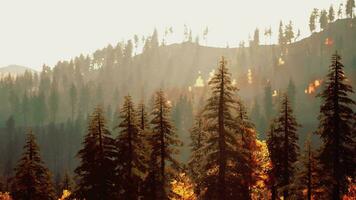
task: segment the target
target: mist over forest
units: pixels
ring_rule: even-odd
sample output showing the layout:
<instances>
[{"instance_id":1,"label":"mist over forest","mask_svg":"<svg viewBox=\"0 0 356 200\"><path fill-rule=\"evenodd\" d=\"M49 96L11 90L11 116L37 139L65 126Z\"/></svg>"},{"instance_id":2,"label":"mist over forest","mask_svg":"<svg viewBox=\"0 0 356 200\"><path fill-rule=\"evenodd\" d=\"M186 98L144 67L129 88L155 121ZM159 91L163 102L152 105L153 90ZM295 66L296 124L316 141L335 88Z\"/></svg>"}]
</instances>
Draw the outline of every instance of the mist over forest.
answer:
<instances>
[{"instance_id":1,"label":"mist over forest","mask_svg":"<svg viewBox=\"0 0 356 200\"><path fill-rule=\"evenodd\" d=\"M151 35L142 38L136 35L131 39L103 47L88 55L81 54L69 60L62 60L53 66L44 65L40 71L15 65L0 69L0 193L0 199L10 198L22 200L69 199L141 199L210 200L240 199L244 200L261 199L356 199L355 167L356 163L356 134L355 95L352 89L356 87L356 23L353 0L347 0L344 7L317 8L311 13L309 22L310 36L302 38L292 21L280 21L280 26L254 30L250 41L242 41L237 48L207 46L206 42L209 37L209 27L205 29L203 37L195 36L189 27L185 27L183 42L166 44L165 39L176 32L172 26L162 33L153 28ZM270 42L273 35L278 36L278 44Z\"/></svg>"}]
</instances>

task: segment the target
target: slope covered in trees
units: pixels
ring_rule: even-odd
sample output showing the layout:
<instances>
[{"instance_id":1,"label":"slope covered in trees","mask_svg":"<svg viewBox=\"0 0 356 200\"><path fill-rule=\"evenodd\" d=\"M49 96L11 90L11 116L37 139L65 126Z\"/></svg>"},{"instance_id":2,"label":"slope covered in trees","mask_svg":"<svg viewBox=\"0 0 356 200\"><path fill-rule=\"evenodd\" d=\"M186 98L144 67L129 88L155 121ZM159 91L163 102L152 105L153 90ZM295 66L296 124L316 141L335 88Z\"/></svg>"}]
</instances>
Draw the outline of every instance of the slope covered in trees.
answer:
<instances>
[{"instance_id":1,"label":"slope covered in trees","mask_svg":"<svg viewBox=\"0 0 356 200\"><path fill-rule=\"evenodd\" d=\"M347 182L354 173L353 163L347 160L353 156L350 139L354 137L354 116L352 100L355 96L350 86L354 86L356 74L355 19L351 18L327 22L320 18L321 32L316 32L314 26L310 37L297 41L291 22L281 22L279 45L261 45L258 28L248 48L242 44L237 48L219 48L203 46L189 39L180 44L166 45L160 41L157 31L144 40L142 53L137 54L137 40L122 42L114 46L110 45L87 56L81 55L69 61L61 61L53 67L44 66L40 73L25 72L22 76L15 77L7 76L0 79L0 160L0 169L6 191L10 190L15 162L20 156L15 149L20 149L26 138L22 134L27 127L32 127L41 146L43 159L56 178L56 188L62 188L61 182L69 182L61 179L66 171L77 173L74 196L98 199L97 191L106 198L117 197L132 199L142 196L152 199L158 198L163 199L182 194L173 186L186 188L198 198L249 199L270 196L299 196L301 187L293 183L298 157L298 144L302 144L306 133L316 130L319 116L321 121L317 132L321 138L314 143L320 148L320 154L312 153L322 166L314 172L318 177L321 169L328 174L320 185L309 187L309 197L320 195L316 191L328 191L336 199L347 192L351 185ZM329 59L336 49L343 55L343 66L336 54L333 58L333 70L338 69L336 73L331 70L327 78ZM307 168L300 176L308 182L316 177L305 177L312 170ZM282 111L278 113L283 92L288 96L282 102ZM321 102L315 97L323 87ZM269 123L277 116L276 120L268 132ZM329 132L324 130L337 130L342 127L342 132ZM265 31L265 36L270 37L271 29ZM297 129L296 118L303 126ZM313 161L310 156L304 166ZM187 164L192 169L186 170L183 164ZM137 109L132 102L140 102ZM340 155L335 146L345 154ZM259 139L267 139L267 145ZM79 159L74 157L79 150ZM281 151L290 152L281 156ZM110 170L99 170L104 166ZM171 183L174 178L180 181ZM218 60L223 55L225 60Z\"/></svg>"}]
</instances>

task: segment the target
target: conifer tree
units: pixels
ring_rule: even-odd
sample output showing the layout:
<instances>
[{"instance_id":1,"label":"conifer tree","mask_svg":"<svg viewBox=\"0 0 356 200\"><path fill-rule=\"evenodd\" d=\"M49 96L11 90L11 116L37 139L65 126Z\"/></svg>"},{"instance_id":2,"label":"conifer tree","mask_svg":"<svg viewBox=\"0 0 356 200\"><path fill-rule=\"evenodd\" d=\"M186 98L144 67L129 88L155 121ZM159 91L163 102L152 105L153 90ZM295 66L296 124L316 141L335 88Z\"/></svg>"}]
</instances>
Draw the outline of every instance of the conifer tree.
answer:
<instances>
[{"instance_id":1,"label":"conifer tree","mask_svg":"<svg viewBox=\"0 0 356 200\"><path fill-rule=\"evenodd\" d=\"M40 155L39 148L35 140L35 137L31 130L29 130L25 143L24 147L24 151L22 156L18 163L17 167L15 169L15 175L12 192L14 199L23 200L23 199L30 200L42 200L46 199L51 200L55 200L55 191L52 184L51 180L51 176L49 171L44 165L41 159Z\"/></svg>"},{"instance_id":2,"label":"conifer tree","mask_svg":"<svg viewBox=\"0 0 356 200\"><path fill-rule=\"evenodd\" d=\"M315 196L315 191L317 187L317 171L318 173L317 166L318 168L316 157L312 148L311 136L310 138L309 134L305 143L304 152L301 158L301 165L302 163L301 169L298 173L297 177L299 183L298 190L302 191L306 190L306 200L311 200L316 197Z\"/></svg>"},{"instance_id":3,"label":"conifer tree","mask_svg":"<svg viewBox=\"0 0 356 200\"><path fill-rule=\"evenodd\" d=\"M204 199L235 199L239 194L234 190L238 181L236 176L232 175L235 170L237 153L236 149L237 143L236 131L238 128L235 116L233 116L233 109L236 105L236 99L233 97L237 89L231 82L231 75L228 71L224 57L222 57L217 71L209 82L212 91L210 96L204 109L204 117L206 120L206 127L208 138L203 150L206 156L203 168L205 177L203 182L206 189L204 193ZM231 162L235 163L233 165L227 164Z\"/></svg>"},{"instance_id":4,"label":"conifer tree","mask_svg":"<svg viewBox=\"0 0 356 200\"><path fill-rule=\"evenodd\" d=\"M291 20L287 26L286 24L285 31L285 36L286 42L289 42L287 43L291 44L294 37L295 37L293 29L293 24Z\"/></svg>"},{"instance_id":5,"label":"conifer tree","mask_svg":"<svg viewBox=\"0 0 356 200\"><path fill-rule=\"evenodd\" d=\"M175 128L173 127L169 118L170 114L170 106L168 101L165 96L164 92L161 90L155 94L155 96L152 113L151 114L152 119L150 123L152 128L152 135L150 138L150 142L152 149L151 156L150 173L153 174L154 181L157 185L153 186L156 188L151 192L154 192L157 199L168 199L167 188L172 174L169 174L169 171L179 168L179 163L173 156L179 152L176 147L181 145L177 135L175 132Z\"/></svg>"},{"instance_id":6,"label":"conifer tree","mask_svg":"<svg viewBox=\"0 0 356 200\"><path fill-rule=\"evenodd\" d=\"M295 109L296 101L296 87L294 81L291 79L290 78L287 90L287 94L289 98L291 105L292 109Z\"/></svg>"},{"instance_id":7,"label":"conifer tree","mask_svg":"<svg viewBox=\"0 0 356 200\"><path fill-rule=\"evenodd\" d=\"M283 27L283 23L284 22L280 21L279 28L278 43L281 47L282 46L285 44L285 39Z\"/></svg>"},{"instance_id":8,"label":"conifer tree","mask_svg":"<svg viewBox=\"0 0 356 200\"><path fill-rule=\"evenodd\" d=\"M73 187L73 181L68 173L69 172L65 172L63 177L62 178L62 182L61 180L60 187L61 191L66 190L72 191Z\"/></svg>"},{"instance_id":9,"label":"conifer tree","mask_svg":"<svg viewBox=\"0 0 356 200\"><path fill-rule=\"evenodd\" d=\"M268 173L269 177L268 178L268 186L271 191L271 200L276 200L278 197L278 187L277 180L280 176L281 174L277 172L283 171L281 170L282 154L281 152L280 154L281 146L281 137L277 137L275 133L275 121L273 121L270 125L269 132L268 130L267 137L267 145L271 162L271 169Z\"/></svg>"},{"instance_id":10,"label":"conifer tree","mask_svg":"<svg viewBox=\"0 0 356 200\"><path fill-rule=\"evenodd\" d=\"M319 158L322 165L323 176L326 180L324 185L327 189L325 193L334 200L341 199L342 194L346 192L348 185L347 177L354 177L355 173L355 150L356 142L355 133L352 127L354 112L352 108L355 106L355 102L348 95L354 92L348 82L344 72L344 67L341 61L341 56L336 52L332 57L328 75L327 76L324 89L319 95L322 100L322 104L320 108L319 123L319 127L317 134L321 137L323 144L320 150Z\"/></svg>"},{"instance_id":11,"label":"conifer tree","mask_svg":"<svg viewBox=\"0 0 356 200\"><path fill-rule=\"evenodd\" d=\"M192 154L190 159L188 163L190 175L195 183L195 193L199 196L201 192L202 188L201 182L202 174L204 171L202 167L202 163L204 158L204 152L202 151L207 138L206 133L204 129L204 120L202 116L202 113L198 113L195 119L193 126L190 130L191 141L192 141L190 145L191 147Z\"/></svg>"},{"instance_id":12,"label":"conifer tree","mask_svg":"<svg viewBox=\"0 0 356 200\"><path fill-rule=\"evenodd\" d=\"M316 20L318 16L318 9L314 8L310 16L309 20L309 24L310 32L313 33L314 33L314 32L316 28Z\"/></svg>"},{"instance_id":13,"label":"conifer tree","mask_svg":"<svg viewBox=\"0 0 356 200\"><path fill-rule=\"evenodd\" d=\"M142 138L140 134L140 129L137 120L136 112L132 101L131 96L125 96L124 104L121 109L120 115L121 121L117 127L120 131L118 136L116 140L118 152L117 161L117 167L119 179L119 188L122 192L119 193L120 198L130 200L139 199L139 185L142 184L142 180L145 172L145 161L143 153L144 147Z\"/></svg>"},{"instance_id":14,"label":"conifer tree","mask_svg":"<svg viewBox=\"0 0 356 200\"><path fill-rule=\"evenodd\" d=\"M255 157L257 149L256 138L256 133L253 124L248 117L246 109L240 99L237 102L237 119L236 119L238 126L237 133L241 139L240 146L239 144L240 149L238 149L239 153L237 160L237 169L236 173L242 174L241 175L240 185L241 189L241 199L251 200L252 189L256 182L258 177L255 171L257 167L257 162Z\"/></svg>"},{"instance_id":15,"label":"conifer tree","mask_svg":"<svg viewBox=\"0 0 356 200\"><path fill-rule=\"evenodd\" d=\"M69 92L70 99L71 111L71 119L73 122L74 118L75 112L77 101L77 90L74 84L72 84Z\"/></svg>"},{"instance_id":16,"label":"conifer tree","mask_svg":"<svg viewBox=\"0 0 356 200\"><path fill-rule=\"evenodd\" d=\"M268 123L269 123L274 113L272 98L272 91L271 84L268 80L267 84L264 89L264 109L267 122Z\"/></svg>"},{"instance_id":17,"label":"conifer tree","mask_svg":"<svg viewBox=\"0 0 356 200\"><path fill-rule=\"evenodd\" d=\"M103 110L98 106L94 111L90 119L88 130L83 143L84 147L78 152L78 156L80 159L80 164L75 170L78 180L77 187L75 193L75 197L80 198L84 198L88 200L99 200L114 199L116 191L115 182L116 182L115 171L115 164L114 159L116 154L115 147L115 141L111 136L111 134L106 127Z\"/></svg>"},{"instance_id":18,"label":"conifer tree","mask_svg":"<svg viewBox=\"0 0 356 200\"><path fill-rule=\"evenodd\" d=\"M319 24L320 22L320 29L323 30L327 27L328 22L328 18L327 14L328 14L326 10L321 10L320 13Z\"/></svg>"},{"instance_id":19,"label":"conifer tree","mask_svg":"<svg viewBox=\"0 0 356 200\"><path fill-rule=\"evenodd\" d=\"M278 157L282 160L276 162L281 164L280 171L275 172L281 175L277 179L277 184L282 187L283 195L284 199L289 199L290 195L290 184L294 177L295 171L295 164L297 160L299 152L299 147L297 143L298 137L297 133L297 129L299 125L294 117L293 113L288 96L284 94L281 101L280 112L273 123L275 127L273 131L276 142L281 143L275 146L279 147L276 151L283 156Z\"/></svg>"},{"instance_id":20,"label":"conifer tree","mask_svg":"<svg viewBox=\"0 0 356 200\"><path fill-rule=\"evenodd\" d=\"M346 7L346 13L347 17L352 18L353 18L355 5L355 0L347 0Z\"/></svg>"},{"instance_id":21,"label":"conifer tree","mask_svg":"<svg viewBox=\"0 0 356 200\"><path fill-rule=\"evenodd\" d=\"M328 15L328 19L330 23L334 21L335 19L335 13L333 5L331 5L329 9Z\"/></svg>"}]
</instances>

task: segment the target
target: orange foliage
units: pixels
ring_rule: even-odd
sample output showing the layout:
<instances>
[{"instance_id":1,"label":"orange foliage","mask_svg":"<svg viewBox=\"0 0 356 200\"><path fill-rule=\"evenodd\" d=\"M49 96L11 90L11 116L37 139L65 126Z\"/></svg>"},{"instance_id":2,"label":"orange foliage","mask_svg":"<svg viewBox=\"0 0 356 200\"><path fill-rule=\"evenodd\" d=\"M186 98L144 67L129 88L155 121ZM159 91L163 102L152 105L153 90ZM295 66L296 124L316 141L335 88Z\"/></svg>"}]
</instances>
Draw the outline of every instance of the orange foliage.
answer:
<instances>
[{"instance_id":1,"label":"orange foliage","mask_svg":"<svg viewBox=\"0 0 356 200\"><path fill-rule=\"evenodd\" d=\"M256 183L252 189L252 198L253 200L264 199L268 199L269 192L266 184L267 184L269 176L268 175L269 170L270 172L271 166L271 162L270 162L268 150L267 145L265 141L256 140L257 151L256 152L255 159L257 163L256 173L258 177Z\"/></svg>"},{"instance_id":2,"label":"orange foliage","mask_svg":"<svg viewBox=\"0 0 356 200\"><path fill-rule=\"evenodd\" d=\"M177 177L175 181L174 179L171 183L171 192L170 199L173 200L195 200L197 199L195 194L194 191L194 186L189 177L184 173L180 173Z\"/></svg>"},{"instance_id":3,"label":"orange foliage","mask_svg":"<svg viewBox=\"0 0 356 200\"><path fill-rule=\"evenodd\" d=\"M0 192L0 200L12 200L11 196L10 195L8 192L3 192L5 193Z\"/></svg>"},{"instance_id":4,"label":"orange foliage","mask_svg":"<svg viewBox=\"0 0 356 200\"><path fill-rule=\"evenodd\" d=\"M63 190L63 192L61 198L57 199L60 200L68 200L70 195L71 195L71 192L68 190Z\"/></svg>"},{"instance_id":5,"label":"orange foliage","mask_svg":"<svg viewBox=\"0 0 356 200\"><path fill-rule=\"evenodd\" d=\"M349 185L348 192L347 194L343 196L343 200L355 200L356 198L356 184L354 183L352 183Z\"/></svg>"}]
</instances>

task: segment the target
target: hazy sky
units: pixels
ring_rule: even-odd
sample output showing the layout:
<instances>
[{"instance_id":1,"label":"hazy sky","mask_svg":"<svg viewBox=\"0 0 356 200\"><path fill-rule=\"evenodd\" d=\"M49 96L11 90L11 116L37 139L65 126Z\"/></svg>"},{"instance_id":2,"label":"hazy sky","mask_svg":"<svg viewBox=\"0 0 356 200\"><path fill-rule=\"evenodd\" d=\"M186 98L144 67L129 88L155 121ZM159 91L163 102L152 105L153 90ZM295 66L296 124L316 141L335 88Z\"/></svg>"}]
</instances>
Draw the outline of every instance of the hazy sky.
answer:
<instances>
[{"instance_id":1,"label":"hazy sky","mask_svg":"<svg viewBox=\"0 0 356 200\"><path fill-rule=\"evenodd\" d=\"M309 14L314 7L328 9L331 3L336 7L345 0L216 0L101 0L0 0L0 66L5 66L11 64L18 64L39 69L43 63L54 65L57 61L70 58L83 53L90 53L109 44L115 44L120 41L130 39L134 34L143 35L151 34L155 26L162 37L165 27L173 26L174 35L167 39L169 43L182 41L183 37L183 27L186 23L192 30L194 35L201 35L204 27L209 26L208 45L225 47L228 42L230 47L237 46L239 41L248 39L248 35L258 26L262 31L266 27L272 26L273 35L277 33L279 22L282 18L285 22L292 20L296 28L299 28L304 36L309 35L308 24ZM260 40L264 42L264 36Z\"/></svg>"}]
</instances>

